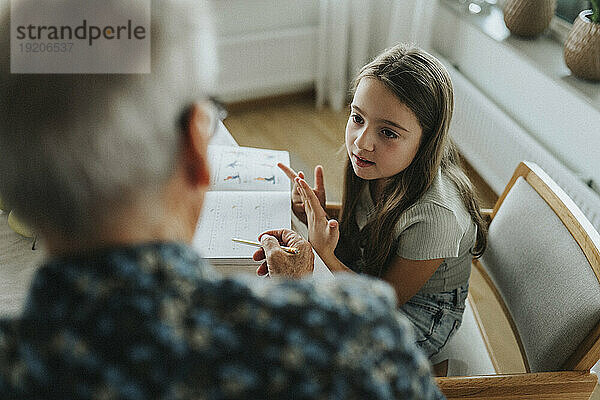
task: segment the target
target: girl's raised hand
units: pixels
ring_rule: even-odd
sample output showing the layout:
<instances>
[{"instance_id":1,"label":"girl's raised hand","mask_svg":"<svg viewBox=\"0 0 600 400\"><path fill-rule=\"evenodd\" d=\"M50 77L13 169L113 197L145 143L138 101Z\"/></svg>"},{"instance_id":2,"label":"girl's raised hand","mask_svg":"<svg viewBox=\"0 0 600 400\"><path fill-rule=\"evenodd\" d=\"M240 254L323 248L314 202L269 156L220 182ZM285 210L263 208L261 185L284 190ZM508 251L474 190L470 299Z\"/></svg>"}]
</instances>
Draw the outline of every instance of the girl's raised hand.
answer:
<instances>
[{"instance_id":1,"label":"girl's raised hand","mask_svg":"<svg viewBox=\"0 0 600 400\"><path fill-rule=\"evenodd\" d=\"M321 204L313 189L308 185L304 179L298 177L294 179L298 186L298 190L303 202L307 220L309 240L315 250L326 264L335 257L334 253L339 237L338 223L335 219L329 220L324 209Z\"/></svg>"},{"instance_id":2,"label":"girl's raised hand","mask_svg":"<svg viewBox=\"0 0 600 400\"><path fill-rule=\"evenodd\" d=\"M304 175L301 171L297 173L289 167L281 163L276 164L288 177L293 182L292 195L292 210L296 217L305 224L307 224L307 218L303 202L299 190L299 186L295 179L298 178L305 179ZM326 199L322 166L318 165L315 168L314 173L315 187L310 189L316 196L322 208L325 208Z\"/></svg>"}]
</instances>

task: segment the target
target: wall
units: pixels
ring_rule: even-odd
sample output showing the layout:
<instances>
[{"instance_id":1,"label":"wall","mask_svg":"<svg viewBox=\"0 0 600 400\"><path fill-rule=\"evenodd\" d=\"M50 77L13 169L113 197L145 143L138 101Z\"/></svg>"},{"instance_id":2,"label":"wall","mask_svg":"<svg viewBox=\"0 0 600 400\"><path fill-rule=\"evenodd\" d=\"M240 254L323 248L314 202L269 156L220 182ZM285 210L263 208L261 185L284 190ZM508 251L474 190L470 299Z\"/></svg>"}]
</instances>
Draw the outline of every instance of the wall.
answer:
<instances>
[{"instance_id":1,"label":"wall","mask_svg":"<svg viewBox=\"0 0 600 400\"><path fill-rule=\"evenodd\" d=\"M311 88L316 77L316 45L318 41L319 0L251 0L211 0L211 7L217 38L217 57L218 75L215 95L225 101L237 101Z\"/></svg>"},{"instance_id":2,"label":"wall","mask_svg":"<svg viewBox=\"0 0 600 400\"><path fill-rule=\"evenodd\" d=\"M313 88L318 79L320 35L330 29L320 17L327 5L337 11L343 7L349 7L349 17L355 21L348 21L348 25L354 24L355 29L350 28L346 34L348 39L348 53L352 53L354 47L367 47L366 58L359 60L350 56L340 64L348 66L348 75L343 79L349 81L356 72L358 68L388 45L391 13L399 2L390 0L211 0L211 7L217 38L217 64L218 74L215 95L225 101L240 101Z\"/></svg>"}]
</instances>

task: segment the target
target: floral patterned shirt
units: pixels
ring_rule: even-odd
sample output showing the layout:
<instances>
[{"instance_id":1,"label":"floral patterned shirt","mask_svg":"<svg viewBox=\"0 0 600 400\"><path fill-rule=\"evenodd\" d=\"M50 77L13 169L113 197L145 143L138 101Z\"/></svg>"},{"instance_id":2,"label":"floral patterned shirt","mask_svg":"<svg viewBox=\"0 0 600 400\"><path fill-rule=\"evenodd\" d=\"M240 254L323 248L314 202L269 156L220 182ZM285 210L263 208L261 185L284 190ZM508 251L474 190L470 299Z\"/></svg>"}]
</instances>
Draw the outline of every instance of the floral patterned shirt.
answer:
<instances>
[{"instance_id":1,"label":"floral patterned shirt","mask_svg":"<svg viewBox=\"0 0 600 400\"><path fill-rule=\"evenodd\" d=\"M409 323L395 310L395 298L391 287L373 279L353 277L319 281L312 279L294 281L240 276L225 278L203 262L196 253L185 245L173 243L150 243L133 246L99 250L88 254L55 259L42 266L36 274L23 313L16 319L5 319L0 322L0 399L243 399L262 398L319 399L437 399L442 397L430 374L428 361L415 345Z\"/></svg>"}]
</instances>

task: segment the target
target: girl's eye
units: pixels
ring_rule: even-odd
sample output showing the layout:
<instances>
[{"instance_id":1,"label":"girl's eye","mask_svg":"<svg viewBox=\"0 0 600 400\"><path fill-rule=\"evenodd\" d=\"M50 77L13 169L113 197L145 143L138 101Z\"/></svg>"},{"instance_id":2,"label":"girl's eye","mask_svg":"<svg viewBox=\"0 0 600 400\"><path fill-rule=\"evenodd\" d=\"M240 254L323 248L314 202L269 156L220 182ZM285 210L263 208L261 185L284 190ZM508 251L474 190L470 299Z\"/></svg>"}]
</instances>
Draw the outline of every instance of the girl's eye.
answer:
<instances>
[{"instance_id":1,"label":"girl's eye","mask_svg":"<svg viewBox=\"0 0 600 400\"><path fill-rule=\"evenodd\" d=\"M364 121L362 117L360 115L356 114L352 114L351 117L352 121L357 124L362 124Z\"/></svg>"},{"instance_id":2,"label":"girl's eye","mask_svg":"<svg viewBox=\"0 0 600 400\"><path fill-rule=\"evenodd\" d=\"M385 137L391 139L395 139L399 137L396 133L388 129L383 129L381 132Z\"/></svg>"}]
</instances>

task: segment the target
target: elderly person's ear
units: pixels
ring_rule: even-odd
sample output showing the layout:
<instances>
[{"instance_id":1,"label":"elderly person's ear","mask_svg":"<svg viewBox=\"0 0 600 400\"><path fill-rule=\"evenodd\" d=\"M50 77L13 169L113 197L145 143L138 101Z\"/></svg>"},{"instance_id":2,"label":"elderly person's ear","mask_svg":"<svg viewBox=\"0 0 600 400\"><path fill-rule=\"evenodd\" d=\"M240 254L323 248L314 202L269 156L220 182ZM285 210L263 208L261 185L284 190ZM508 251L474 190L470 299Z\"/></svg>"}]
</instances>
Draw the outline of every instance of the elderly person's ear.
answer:
<instances>
[{"instance_id":1,"label":"elderly person's ear","mask_svg":"<svg viewBox=\"0 0 600 400\"><path fill-rule=\"evenodd\" d=\"M210 182L210 174L207 159L207 147L210 134L210 116L206 110L199 104L194 104L187 115L187 119L184 130L184 149L183 154L187 177L193 185L208 186Z\"/></svg>"}]
</instances>

